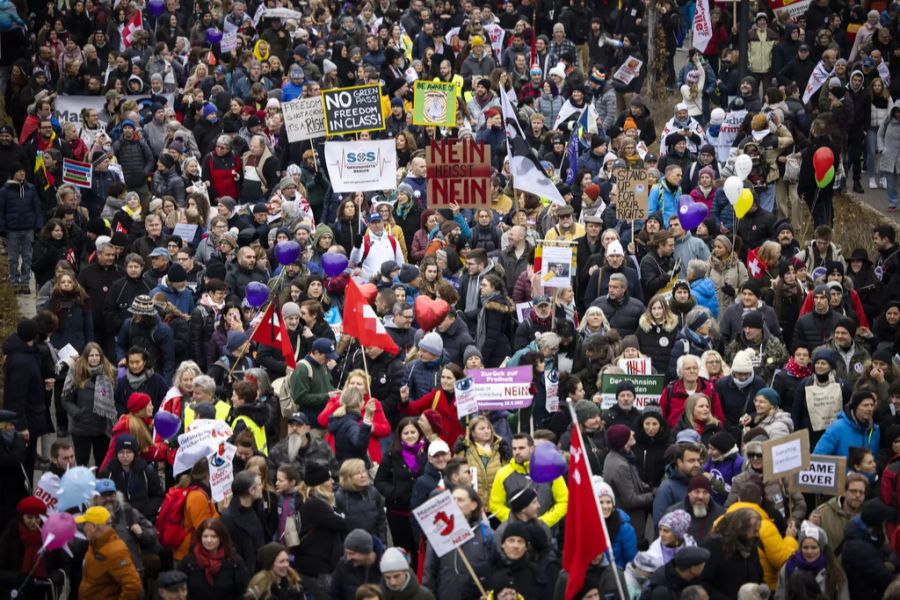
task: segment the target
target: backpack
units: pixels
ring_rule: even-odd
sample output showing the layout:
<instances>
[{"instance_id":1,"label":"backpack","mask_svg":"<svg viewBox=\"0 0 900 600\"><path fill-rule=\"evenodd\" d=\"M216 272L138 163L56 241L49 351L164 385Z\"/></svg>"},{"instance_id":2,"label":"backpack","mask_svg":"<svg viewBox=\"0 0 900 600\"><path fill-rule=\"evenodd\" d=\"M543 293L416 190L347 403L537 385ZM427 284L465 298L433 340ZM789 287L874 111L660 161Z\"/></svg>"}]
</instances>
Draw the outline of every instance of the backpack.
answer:
<instances>
[{"instance_id":1,"label":"backpack","mask_svg":"<svg viewBox=\"0 0 900 600\"><path fill-rule=\"evenodd\" d=\"M363 235L363 252L362 257L360 262L364 261L368 255L371 248L371 240L369 235ZM397 244L396 240L392 234L388 233L388 237L393 250L396 255L397 249Z\"/></svg>"},{"instance_id":2,"label":"backpack","mask_svg":"<svg viewBox=\"0 0 900 600\"><path fill-rule=\"evenodd\" d=\"M189 534L184 527L184 516L186 500L191 491L199 490L199 486L191 485L186 488L174 487L168 490L161 506L156 521L157 536L161 545L166 548L177 549Z\"/></svg>"},{"instance_id":3,"label":"backpack","mask_svg":"<svg viewBox=\"0 0 900 600\"><path fill-rule=\"evenodd\" d=\"M272 382L272 386L273 392L278 399L282 416L286 418L295 412L297 408L291 396L290 379L294 371L288 367L287 374L283 377L278 378ZM312 366L304 359L297 361L298 366L304 364L309 378L312 378ZM299 339L295 357L299 354L301 348Z\"/></svg>"}]
</instances>

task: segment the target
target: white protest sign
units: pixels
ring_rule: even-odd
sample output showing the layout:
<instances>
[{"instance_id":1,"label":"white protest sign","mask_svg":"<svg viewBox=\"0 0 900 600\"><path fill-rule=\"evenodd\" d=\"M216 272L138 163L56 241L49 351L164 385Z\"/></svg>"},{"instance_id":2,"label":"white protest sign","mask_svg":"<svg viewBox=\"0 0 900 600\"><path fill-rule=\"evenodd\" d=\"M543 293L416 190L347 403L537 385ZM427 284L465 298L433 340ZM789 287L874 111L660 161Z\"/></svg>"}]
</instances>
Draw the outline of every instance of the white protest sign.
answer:
<instances>
[{"instance_id":1,"label":"white protest sign","mask_svg":"<svg viewBox=\"0 0 900 600\"><path fill-rule=\"evenodd\" d=\"M186 243L190 242L194 239L199 225L184 223L177 223L173 230L173 234L181 238Z\"/></svg>"},{"instance_id":2,"label":"white protest sign","mask_svg":"<svg viewBox=\"0 0 900 600\"><path fill-rule=\"evenodd\" d=\"M302 98L281 104L285 127L289 143L297 142L326 136L323 105L319 97L313 98Z\"/></svg>"},{"instance_id":3,"label":"white protest sign","mask_svg":"<svg viewBox=\"0 0 900 600\"><path fill-rule=\"evenodd\" d=\"M559 395L558 390L559 386L558 382L559 378L557 369L546 369L544 374L545 380L545 394L546 398L545 407L547 411L551 413L559 411Z\"/></svg>"},{"instance_id":4,"label":"white protest sign","mask_svg":"<svg viewBox=\"0 0 900 600\"><path fill-rule=\"evenodd\" d=\"M222 38L220 42L220 48L223 53L230 52L236 49L237 45L237 29L232 31L224 32Z\"/></svg>"},{"instance_id":5,"label":"white protest sign","mask_svg":"<svg viewBox=\"0 0 900 600\"><path fill-rule=\"evenodd\" d=\"M216 502L221 502L231 495L231 487L234 480L233 465L233 460L236 450L236 446L227 442L222 442L218 449L208 456L209 468L209 481L212 499Z\"/></svg>"},{"instance_id":6,"label":"white protest sign","mask_svg":"<svg viewBox=\"0 0 900 600\"><path fill-rule=\"evenodd\" d=\"M620 358L617 363L617 366L623 370L625 374L632 375L652 375L652 370L651 359L648 357L641 357L639 358Z\"/></svg>"},{"instance_id":7,"label":"white protest sign","mask_svg":"<svg viewBox=\"0 0 900 600\"><path fill-rule=\"evenodd\" d=\"M460 420L469 415L478 411L478 404L475 392L476 390L472 378L468 377L454 383L456 388L455 398L458 416Z\"/></svg>"},{"instance_id":8,"label":"white protest sign","mask_svg":"<svg viewBox=\"0 0 900 600\"><path fill-rule=\"evenodd\" d=\"M794 475L791 488L804 493L829 495L834 496L840 495L844 492L847 457L841 456L811 455L808 467Z\"/></svg>"},{"instance_id":9,"label":"white protest sign","mask_svg":"<svg viewBox=\"0 0 900 600\"><path fill-rule=\"evenodd\" d=\"M338 193L362 191L381 191L396 188L397 151L394 139L381 140L330 142L325 143L325 160L333 191Z\"/></svg>"},{"instance_id":10,"label":"white protest sign","mask_svg":"<svg viewBox=\"0 0 900 600\"><path fill-rule=\"evenodd\" d=\"M542 248L541 279L542 284L546 287L553 288L567 288L571 287L571 283L573 256L573 246L560 247L544 245Z\"/></svg>"},{"instance_id":11,"label":"white protest sign","mask_svg":"<svg viewBox=\"0 0 900 600\"><path fill-rule=\"evenodd\" d=\"M178 436L179 447L176 453L173 468L173 474L176 475L193 467L198 461L207 457L218 449L220 444L224 442L233 435L232 428L222 421L207 419L195 419L186 432Z\"/></svg>"},{"instance_id":12,"label":"white protest sign","mask_svg":"<svg viewBox=\"0 0 900 600\"><path fill-rule=\"evenodd\" d=\"M771 481L781 479L808 468L810 462L808 429L804 429L792 434L763 442L762 451L763 455L763 481Z\"/></svg>"},{"instance_id":13,"label":"white protest sign","mask_svg":"<svg viewBox=\"0 0 900 600\"><path fill-rule=\"evenodd\" d=\"M474 536L467 521L449 491L444 491L412 511L418 523L439 558L459 547Z\"/></svg>"}]
</instances>

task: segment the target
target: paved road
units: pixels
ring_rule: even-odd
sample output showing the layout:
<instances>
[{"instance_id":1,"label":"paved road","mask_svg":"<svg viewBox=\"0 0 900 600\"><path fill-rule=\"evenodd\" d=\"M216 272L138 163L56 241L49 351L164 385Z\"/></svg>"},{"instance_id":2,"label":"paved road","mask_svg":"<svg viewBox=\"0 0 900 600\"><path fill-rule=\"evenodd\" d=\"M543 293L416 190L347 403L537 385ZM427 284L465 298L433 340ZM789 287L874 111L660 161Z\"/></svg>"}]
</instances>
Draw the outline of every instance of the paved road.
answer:
<instances>
[{"instance_id":1,"label":"paved road","mask_svg":"<svg viewBox=\"0 0 900 600\"><path fill-rule=\"evenodd\" d=\"M863 186L866 191L862 194L851 194L851 195L872 207L885 217L892 220L896 223L900 224L900 211L891 213L887 211L887 195L885 190L881 189L868 190L868 178L863 179Z\"/></svg>"}]
</instances>

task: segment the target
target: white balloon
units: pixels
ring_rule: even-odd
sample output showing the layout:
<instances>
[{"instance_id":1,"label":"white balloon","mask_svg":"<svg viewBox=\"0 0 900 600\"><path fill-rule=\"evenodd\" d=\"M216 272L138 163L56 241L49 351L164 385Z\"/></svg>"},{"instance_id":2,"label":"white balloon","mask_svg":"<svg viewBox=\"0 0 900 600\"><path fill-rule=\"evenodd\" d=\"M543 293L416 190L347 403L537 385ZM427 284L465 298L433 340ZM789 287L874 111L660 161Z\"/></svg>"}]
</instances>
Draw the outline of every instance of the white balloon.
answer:
<instances>
[{"instance_id":1,"label":"white balloon","mask_svg":"<svg viewBox=\"0 0 900 600\"><path fill-rule=\"evenodd\" d=\"M736 156L734 163L735 174L743 181L749 176L753 166L751 156L744 154Z\"/></svg>"},{"instance_id":2,"label":"white balloon","mask_svg":"<svg viewBox=\"0 0 900 600\"><path fill-rule=\"evenodd\" d=\"M736 176L729 176L724 183L724 192L730 204L734 206L743 188L743 183L740 177Z\"/></svg>"}]
</instances>

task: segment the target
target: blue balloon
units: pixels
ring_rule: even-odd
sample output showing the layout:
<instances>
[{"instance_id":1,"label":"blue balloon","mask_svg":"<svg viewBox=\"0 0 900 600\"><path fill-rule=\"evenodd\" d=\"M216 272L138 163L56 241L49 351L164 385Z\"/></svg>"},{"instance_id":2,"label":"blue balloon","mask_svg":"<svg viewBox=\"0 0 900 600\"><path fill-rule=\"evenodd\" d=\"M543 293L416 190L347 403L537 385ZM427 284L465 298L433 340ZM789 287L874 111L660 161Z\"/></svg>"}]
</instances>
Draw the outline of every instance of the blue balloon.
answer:
<instances>
[{"instance_id":1,"label":"blue balloon","mask_svg":"<svg viewBox=\"0 0 900 600\"><path fill-rule=\"evenodd\" d=\"M96 476L91 469L81 466L76 466L67 470L61 478L56 507L57 511L64 511L90 503L95 491Z\"/></svg>"}]
</instances>

